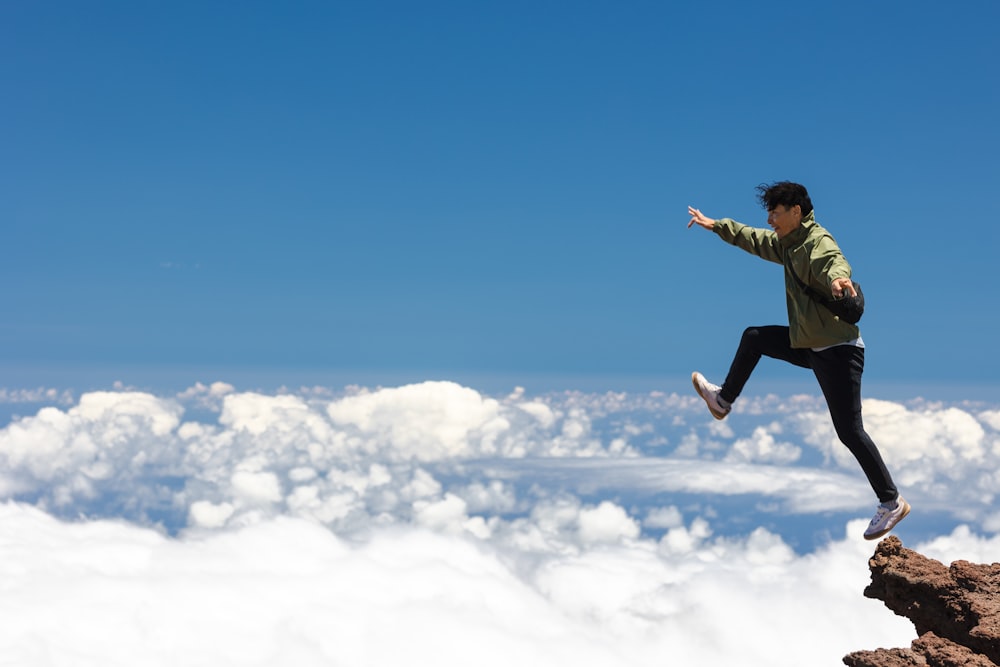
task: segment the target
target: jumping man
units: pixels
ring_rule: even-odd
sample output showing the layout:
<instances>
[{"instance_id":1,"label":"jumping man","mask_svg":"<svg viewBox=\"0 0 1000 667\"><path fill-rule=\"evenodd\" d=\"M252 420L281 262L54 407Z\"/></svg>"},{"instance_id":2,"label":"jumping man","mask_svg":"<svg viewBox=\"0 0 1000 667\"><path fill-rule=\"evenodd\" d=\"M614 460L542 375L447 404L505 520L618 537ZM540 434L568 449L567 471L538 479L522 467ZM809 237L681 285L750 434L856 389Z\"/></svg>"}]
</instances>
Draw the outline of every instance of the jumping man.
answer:
<instances>
[{"instance_id":1,"label":"jumping man","mask_svg":"<svg viewBox=\"0 0 1000 667\"><path fill-rule=\"evenodd\" d=\"M862 417L861 388L865 351L858 327L840 319L802 289L799 280L820 293L840 298L847 294L857 296L851 280L851 268L832 236L816 222L811 201L805 187L793 182L779 182L758 187L758 198L768 212L768 229L749 227L729 218L711 219L692 206L687 210L691 216L688 228L695 225L712 231L725 241L761 258L784 266L786 300L789 325L753 326L745 330L728 373L721 387L711 383L698 371L692 374L693 385L716 419L725 419L762 356L779 359L813 371L826 400L837 435L859 462L880 503L863 537L872 540L882 537L909 513L911 507L898 492L876 446L864 429Z\"/></svg>"}]
</instances>

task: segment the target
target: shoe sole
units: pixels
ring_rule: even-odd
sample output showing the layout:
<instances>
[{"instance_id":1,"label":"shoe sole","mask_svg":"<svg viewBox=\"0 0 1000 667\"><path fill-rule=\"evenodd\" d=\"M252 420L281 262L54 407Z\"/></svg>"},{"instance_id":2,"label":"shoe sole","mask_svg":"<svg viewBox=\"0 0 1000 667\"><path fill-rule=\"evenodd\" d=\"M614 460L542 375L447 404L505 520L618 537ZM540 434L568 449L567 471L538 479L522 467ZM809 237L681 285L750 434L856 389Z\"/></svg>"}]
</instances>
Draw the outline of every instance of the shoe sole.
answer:
<instances>
[{"instance_id":1,"label":"shoe sole","mask_svg":"<svg viewBox=\"0 0 1000 667\"><path fill-rule=\"evenodd\" d=\"M910 513L911 507L909 503L904 498L903 503L904 505L903 510L899 517L887 527L878 533L870 534L865 534L864 537L867 540L875 540L880 538L889 533L897 525Z\"/></svg>"},{"instance_id":2,"label":"shoe sole","mask_svg":"<svg viewBox=\"0 0 1000 667\"><path fill-rule=\"evenodd\" d=\"M698 372L694 372L692 375L692 383L697 393L705 402L710 412L716 420L723 420L728 414L728 412L720 413L713 408L707 397L703 393L697 379Z\"/></svg>"}]
</instances>

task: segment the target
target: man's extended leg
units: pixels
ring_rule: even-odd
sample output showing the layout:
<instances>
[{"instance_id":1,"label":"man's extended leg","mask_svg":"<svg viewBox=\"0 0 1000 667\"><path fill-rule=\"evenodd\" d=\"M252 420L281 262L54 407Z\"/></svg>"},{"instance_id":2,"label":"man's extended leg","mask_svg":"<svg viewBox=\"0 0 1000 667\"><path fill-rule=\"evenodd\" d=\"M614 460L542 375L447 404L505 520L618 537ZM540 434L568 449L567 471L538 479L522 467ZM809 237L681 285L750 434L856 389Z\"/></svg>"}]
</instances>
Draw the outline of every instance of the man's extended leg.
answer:
<instances>
[{"instance_id":1,"label":"man's extended leg","mask_svg":"<svg viewBox=\"0 0 1000 667\"><path fill-rule=\"evenodd\" d=\"M861 408L861 379L864 363L864 349L848 345L842 345L818 352L810 352L810 361L825 396L838 437L850 450L861 466L881 503L864 533L864 537L869 540L878 539L892 530L910 511L910 506L897 490L877 448L864 429Z\"/></svg>"},{"instance_id":2,"label":"man's extended leg","mask_svg":"<svg viewBox=\"0 0 1000 667\"><path fill-rule=\"evenodd\" d=\"M811 366L825 397L838 438L845 444L859 462L880 502L892 501L898 496L898 492L885 465L880 453L863 426L861 399L861 380L864 364L864 349L849 345L841 345L818 352L809 352Z\"/></svg>"}]
</instances>

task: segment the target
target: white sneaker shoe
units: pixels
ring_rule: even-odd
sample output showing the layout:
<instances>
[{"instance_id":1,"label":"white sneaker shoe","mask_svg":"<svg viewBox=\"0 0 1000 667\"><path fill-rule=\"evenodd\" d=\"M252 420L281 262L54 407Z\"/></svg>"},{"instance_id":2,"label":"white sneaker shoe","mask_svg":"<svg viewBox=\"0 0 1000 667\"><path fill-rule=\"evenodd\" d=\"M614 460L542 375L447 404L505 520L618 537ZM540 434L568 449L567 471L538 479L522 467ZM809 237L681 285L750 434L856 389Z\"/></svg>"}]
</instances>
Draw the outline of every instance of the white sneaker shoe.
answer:
<instances>
[{"instance_id":1,"label":"white sneaker shoe","mask_svg":"<svg viewBox=\"0 0 1000 667\"><path fill-rule=\"evenodd\" d=\"M892 530L901 520L907 516L911 508L902 496L898 496L896 500L880 504L874 516L864 534L864 538L868 540L878 539Z\"/></svg>"},{"instance_id":2,"label":"white sneaker shoe","mask_svg":"<svg viewBox=\"0 0 1000 667\"><path fill-rule=\"evenodd\" d=\"M712 415L718 420L722 420L728 415L731 410L731 406L723 408L719 402L718 397L721 388L711 383L699 372L692 373L692 382L694 387L697 392L705 401Z\"/></svg>"}]
</instances>

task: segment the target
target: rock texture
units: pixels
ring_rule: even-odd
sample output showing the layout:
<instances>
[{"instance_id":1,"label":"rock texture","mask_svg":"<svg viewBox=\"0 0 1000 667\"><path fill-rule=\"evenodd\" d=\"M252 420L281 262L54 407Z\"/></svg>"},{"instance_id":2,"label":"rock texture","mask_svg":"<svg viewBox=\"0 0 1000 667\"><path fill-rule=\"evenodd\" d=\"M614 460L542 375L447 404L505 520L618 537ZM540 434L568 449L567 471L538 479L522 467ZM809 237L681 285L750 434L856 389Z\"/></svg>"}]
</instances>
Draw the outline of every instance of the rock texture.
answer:
<instances>
[{"instance_id":1,"label":"rock texture","mask_svg":"<svg viewBox=\"0 0 1000 667\"><path fill-rule=\"evenodd\" d=\"M1000 564L981 565L958 560L947 567L941 563L904 547L898 538L892 536L880 542L869 564L873 580L864 592L865 596L883 601L889 609L913 622L918 636L909 649L898 648L853 652L842 661L850 667L898 667L920 665L932 667L1000 667Z\"/></svg>"}]
</instances>

